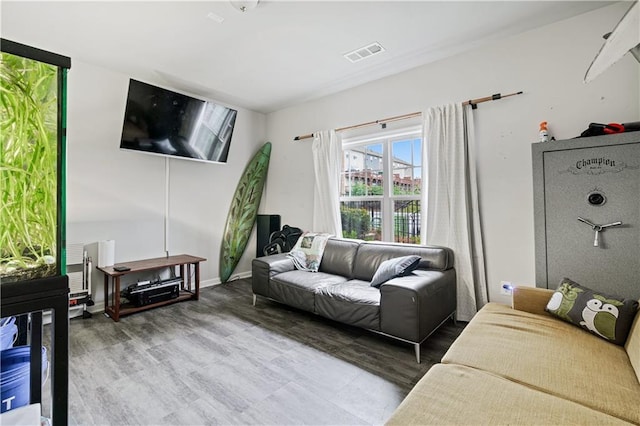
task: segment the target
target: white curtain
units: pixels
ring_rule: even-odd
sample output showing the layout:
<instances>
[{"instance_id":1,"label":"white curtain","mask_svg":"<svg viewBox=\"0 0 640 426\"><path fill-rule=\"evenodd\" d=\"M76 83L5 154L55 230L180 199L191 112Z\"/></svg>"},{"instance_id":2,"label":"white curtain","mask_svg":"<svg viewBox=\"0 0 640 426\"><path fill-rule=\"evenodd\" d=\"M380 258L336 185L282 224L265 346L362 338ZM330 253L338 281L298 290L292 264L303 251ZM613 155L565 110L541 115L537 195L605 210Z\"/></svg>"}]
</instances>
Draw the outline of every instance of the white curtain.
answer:
<instances>
[{"instance_id":1,"label":"white curtain","mask_svg":"<svg viewBox=\"0 0 640 426\"><path fill-rule=\"evenodd\" d=\"M423 172L423 178L427 183L427 191L422 196L422 203L426 208L427 213L421 227L421 239L423 243L448 247L454 251L454 264L457 276L457 319L468 322L487 301L487 291L482 236L480 222L475 163L475 147L473 117L471 109L460 104L451 104L427 109L425 113L423 155L427 163L427 168Z\"/></svg>"},{"instance_id":2,"label":"white curtain","mask_svg":"<svg viewBox=\"0 0 640 426\"><path fill-rule=\"evenodd\" d=\"M339 196L340 184L340 171L342 164L342 150L341 141L334 130L313 132L314 138L312 149L313 153L315 177L314 196L314 204L312 224L314 232L324 232L332 234L338 237L342 237L342 231Z\"/></svg>"}]
</instances>

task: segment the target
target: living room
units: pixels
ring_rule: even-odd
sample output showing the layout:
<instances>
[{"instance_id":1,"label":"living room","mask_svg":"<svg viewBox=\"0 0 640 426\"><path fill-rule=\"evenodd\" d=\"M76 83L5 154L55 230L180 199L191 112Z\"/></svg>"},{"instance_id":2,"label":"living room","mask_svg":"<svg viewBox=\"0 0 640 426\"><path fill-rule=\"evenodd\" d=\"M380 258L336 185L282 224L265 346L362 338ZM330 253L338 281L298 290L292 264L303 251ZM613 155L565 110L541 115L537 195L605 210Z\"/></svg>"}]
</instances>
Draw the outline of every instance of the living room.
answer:
<instances>
[{"instance_id":1,"label":"living room","mask_svg":"<svg viewBox=\"0 0 640 426\"><path fill-rule=\"evenodd\" d=\"M230 87L203 87L197 81L171 72L170 62L127 72L112 68L106 60L96 62L58 48L31 27L40 27L55 14L74 13L72 2L54 13L51 6L34 7L38 3L2 2L2 37L71 57L72 63L68 78L67 123L67 243L83 243L114 239L116 263L163 256L165 246L171 254L187 253L208 259L201 264L201 290L220 285L218 261L229 205L246 164L266 140L273 144L268 175L259 211L264 214L280 214L284 223L312 231L314 167L310 140L293 141L296 136L424 110L430 107L499 93L524 92L520 95L479 105L475 113L479 207L483 231L488 301L511 304L511 296L502 293L501 281L529 287L535 286L534 206L531 144L538 141L538 123L548 120L550 132L557 141L577 137L591 122L620 123L640 121L640 67L629 53L589 84L583 83L584 74L603 43L603 34L612 31L632 3L628 2L602 2L587 12L507 35L496 32L465 44L465 48L450 56L434 54L437 60L335 92L325 86L328 94L285 104L268 106L251 104L246 99L239 101ZM118 150L130 77L150 81L158 85L222 102L239 111L227 164L211 164L171 159L168 167L163 158ZM255 231L233 274L233 280L250 278L256 243ZM95 314L104 311L101 272L93 271ZM274 3L262 2L238 17L254 19ZM168 204L169 227L165 236L165 213ZM412 363L411 348L401 350ZM104 37L116 37L118 26L114 23L112 33ZM287 82L287 69L282 69L282 85ZM202 73L196 61L192 75ZM123 326L109 321L106 325L113 327Z\"/></svg>"}]
</instances>

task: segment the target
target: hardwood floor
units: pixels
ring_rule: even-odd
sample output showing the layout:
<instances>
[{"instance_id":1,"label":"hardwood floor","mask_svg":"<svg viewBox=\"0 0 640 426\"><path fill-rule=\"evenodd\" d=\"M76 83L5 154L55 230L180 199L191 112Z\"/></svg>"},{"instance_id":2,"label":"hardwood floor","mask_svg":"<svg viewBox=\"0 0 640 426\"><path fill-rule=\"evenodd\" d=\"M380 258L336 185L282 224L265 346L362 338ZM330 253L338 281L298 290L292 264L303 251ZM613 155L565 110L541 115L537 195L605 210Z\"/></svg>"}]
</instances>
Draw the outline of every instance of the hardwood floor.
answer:
<instances>
[{"instance_id":1,"label":"hardwood floor","mask_svg":"<svg viewBox=\"0 0 640 426\"><path fill-rule=\"evenodd\" d=\"M412 345L347 326L261 298L253 307L250 280L240 280L202 290L200 300L183 302L123 317L118 324L98 313L91 319L73 319L70 323L70 346L69 411L70 425L151 425L252 424L281 425L285 424L342 425L383 424L412 387L443 354L465 326L448 322L422 345L422 364L416 364Z\"/></svg>"}]
</instances>

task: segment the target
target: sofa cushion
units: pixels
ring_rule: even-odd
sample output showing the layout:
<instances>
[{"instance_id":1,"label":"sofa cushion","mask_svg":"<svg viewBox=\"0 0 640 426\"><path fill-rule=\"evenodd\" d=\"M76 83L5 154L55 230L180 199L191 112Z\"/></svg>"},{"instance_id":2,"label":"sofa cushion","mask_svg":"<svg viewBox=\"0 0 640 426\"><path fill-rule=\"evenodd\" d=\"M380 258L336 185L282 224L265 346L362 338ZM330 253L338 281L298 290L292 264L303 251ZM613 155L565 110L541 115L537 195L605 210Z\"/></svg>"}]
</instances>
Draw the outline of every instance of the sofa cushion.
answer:
<instances>
[{"instance_id":1,"label":"sofa cushion","mask_svg":"<svg viewBox=\"0 0 640 426\"><path fill-rule=\"evenodd\" d=\"M551 314L545 310L547 304L554 292L554 290L544 288L520 286L515 286L512 290L512 308L518 310L535 314L550 316Z\"/></svg>"},{"instance_id":2,"label":"sofa cushion","mask_svg":"<svg viewBox=\"0 0 640 426\"><path fill-rule=\"evenodd\" d=\"M369 285L373 287L378 287L383 283L395 277L406 275L416 269L422 257L415 255L410 255L408 256L398 257L387 260L381 263L375 273Z\"/></svg>"},{"instance_id":3,"label":"sofa cushion","mask_svg":"<svg viewBox=\"0 0 640 426\"><path fill-rule=\"evenodd\" d=\"M555 396L526 387L489 373L463 366L436 364L421 379L388 420L386 425L577 425L596 424L600 425L627 424L619 419Z\"/></svg>"},{"instance_id":4,"label":"sofa cushion","mask_svg":"<svg viewBox=\"0 0 640 426\"><path fill-rule=\"evenodd\" d=\"M315 312L315 291L320 288L344 282L348 279L340 276L318 272L311 272L295 270L276 275L271 278L271 283L269 287L269 297L292 306L312 312Z\"/></svg>"},{"instance_id":5,"label":"sofa cushion","mask_svg":"<svg viewBox=\"0 0 640 426\"><path fill-rule=\"evenodd\" d=\"M610 343L563 321L553 317L533 314L512 309L506 306L490 302L480 310L443 357L442 363L464 365L492 373L534 389L572 401L633 423L640 423L640 389L640 385L624 348Z\"/></svg>"},{"instance_id":6,"label":"sofa cushion","mask_svg":"<svg viewBox=\"0 0 640 426\"><path fill-rule=\"evenodd\" d=\"M369 329L380 330L380 291L376 288L370 286L369 282L358 280L351 280L346 282L323 287L316 289L315 301L316 313L329 318L345 323Z\"/></svg>"},{"instance_id":7,"label":"sofa cushion","mask_svg":"<svg viewBox=\"0 0 640 426\"><path fill-rule=\"evenodd\" d=\"M381 263L387 260L398 257L410 255L420 255L422 259L418 265L418 269L425 269L446 270L453 267L453 253L450 249L441 247L414 245L410 244L374 242L363 242L358 249L354 266L353 278L366 281L370 281Z\"/></svg>"},{"instance_id":8,"label":"sofa cushion","mask_svg":"<svg viewBox=\"0 0 640 426\"><path fill-rule=\"evenodd\" d=\"M638 304L637 300L630 300L594 291L578 284L567 278L564 278L550 299L546 307L547 311L561 319L584 329L602 338L619 345L624 345L631 325L636 315Z\"/></svg>"},{"instance_id":9,"label":"sofa cushion","mask_svg":"<svg viewBox=\"0 0 640 426\"><path fill-rule=\"evenodd\" d=\"M625 349L629 357L631 363L633 367L637 378L640 384L640 311L636 316L636 317L630 331L629 335L625 344Z\"/></svg>"},{"instance_id":10,"label":"sofa cushion","mask_svg":"<svg viewBox=\"0 0 640 426\"><path fill-rule=\"evenodd\" d=\"M344 277L351 278L353 273L353 267L360 240L355 240L331 238L327 242L320 266L318 271L339 275Z\"/></svg>"}]
</instances>

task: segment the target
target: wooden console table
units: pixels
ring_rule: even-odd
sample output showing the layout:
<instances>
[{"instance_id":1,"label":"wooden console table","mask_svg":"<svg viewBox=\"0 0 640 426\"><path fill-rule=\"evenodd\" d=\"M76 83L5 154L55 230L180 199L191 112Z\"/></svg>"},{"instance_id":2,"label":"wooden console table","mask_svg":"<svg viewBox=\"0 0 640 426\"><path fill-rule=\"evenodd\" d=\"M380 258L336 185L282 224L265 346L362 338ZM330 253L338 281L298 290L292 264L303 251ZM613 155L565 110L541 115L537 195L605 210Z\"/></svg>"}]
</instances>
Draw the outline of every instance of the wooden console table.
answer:
<instances>
[{"instance_id":1,"label":"wooden console table","mask_svg":"<svg viewBox=\"0 0 640 426\"><path fill-rule=\"evenodd\" d=\"M112 266L96 268L104 273L104 289L105 313L115 321L119 321L120 317L126 315L153 308L186 300L198 300L199 296L200 274L199 263L207 259L183 254L172 256L120 263ZM181 278L180 295L176 298L137 307L128 303L122 305L120 299L121 283L121 277L128 274L146 271L156 270L169 267L174 268L179 266L179 277ZM125 271L116 271L113 267L125 266L131 269ZM195 271L193 281L191 274L192 266ZM112 286L111 300L109 298L109 290Z\"/></svg>"}]
</instances>

